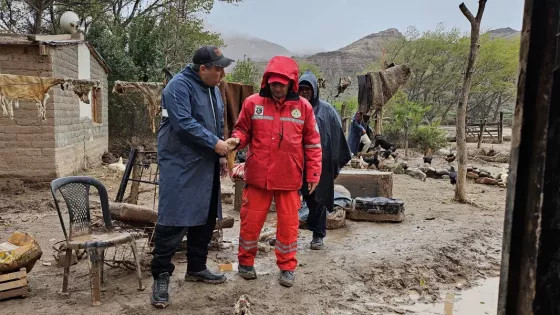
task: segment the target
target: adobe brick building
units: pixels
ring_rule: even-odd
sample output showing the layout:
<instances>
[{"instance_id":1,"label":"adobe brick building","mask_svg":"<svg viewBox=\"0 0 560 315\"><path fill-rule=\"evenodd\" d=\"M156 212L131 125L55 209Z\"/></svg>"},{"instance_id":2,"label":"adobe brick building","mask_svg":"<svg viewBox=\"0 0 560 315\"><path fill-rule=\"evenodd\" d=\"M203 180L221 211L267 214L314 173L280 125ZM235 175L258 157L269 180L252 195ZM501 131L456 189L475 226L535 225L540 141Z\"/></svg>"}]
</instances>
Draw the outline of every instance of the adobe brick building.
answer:
<instances>
[{"instance_id":1,"label":"adobe brick building","mask_svg":"<svg viewBox=\"0 0 560 315\"><path fill-rule=\"evenodd\" d=\"M23 178L39 180L50 180L54 178L71 175L79 170L100 164L102 154L108 149L108 99L107 74L109 70L102 58L92 46L81 38L73 39L68 35L44 36L10 35L0 34L0 73L5 74L66 78L100 80L100 88L92 91L90 104L83 103L71 90L63 90L58 86L51 88L49 92L50 97L46 105L46 121L41 120L38 116L36 103L21 101L19 109L14 109L14 119L0 115L0 178Z\"/></svg>"}]
</instances>

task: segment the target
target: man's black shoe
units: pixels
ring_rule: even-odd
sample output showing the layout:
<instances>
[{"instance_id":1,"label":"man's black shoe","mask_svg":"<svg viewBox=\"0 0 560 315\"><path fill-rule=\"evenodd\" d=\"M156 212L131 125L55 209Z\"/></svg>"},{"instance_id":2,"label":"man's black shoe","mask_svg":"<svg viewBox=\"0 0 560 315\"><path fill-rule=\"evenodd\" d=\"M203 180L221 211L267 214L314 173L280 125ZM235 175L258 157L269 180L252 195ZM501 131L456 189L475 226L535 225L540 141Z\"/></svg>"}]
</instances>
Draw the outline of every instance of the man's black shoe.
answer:
<instances>
[{"instance_id":1,"label":"man's black shoe","mask_svg":"<svg viewBox=\"0 0 560 315\"><path fill-rule=\"evenodd\" d=\"M166 272L159 275L154 281L152 287L152 291L151 304L158 308L166 308L169 304L169 295L168 290L170 278L170 274Z\"/></svg>"},{"instance_id":2,"label":"man's black shoe","mask_svg":"<svg viewBox=\"0 0 560 315\"><path fill-rule=\"evenodd\" d=\"M198 272L189 272L188 270L185 276L185 281L196 282L202 282L212 284L219 284L225 282L227 279L225 275L220 273L212 273L210 270L206 269L205 270Z\"/></svg>"}]
</instances>

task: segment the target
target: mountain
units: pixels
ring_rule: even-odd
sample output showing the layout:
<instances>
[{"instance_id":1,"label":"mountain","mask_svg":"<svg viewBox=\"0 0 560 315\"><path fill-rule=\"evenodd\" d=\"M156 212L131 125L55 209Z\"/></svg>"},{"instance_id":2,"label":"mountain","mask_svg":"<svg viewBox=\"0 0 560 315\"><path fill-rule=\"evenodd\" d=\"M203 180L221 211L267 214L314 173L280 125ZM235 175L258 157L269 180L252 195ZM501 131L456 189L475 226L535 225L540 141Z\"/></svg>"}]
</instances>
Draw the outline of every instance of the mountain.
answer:
<instances>
[{"instance_id":1,"label":"mountain","mask_svg":"<svg viewBox=\"0 0 560 315\"><path fill-rule=\"evenodd\" d=\"M277 55L288 56L293 56L295 54L282 46L257 37L241 34L229 34L221 36L226 45L222 50L226 56L235 60L241 59L245 56L255 61L267 61L272 57Z\"/></svg>"},{"instance_id":2,"label":"mountain","mask_svg":"<svg viewBox=\"0 0 560 315\"><path fill-rule=\"evenodd\" d=\"M335 51L318 53L304 58L296 58L296 60L317 65L323 73L329 87L326 96L334 93L335 87L338 83L339 78L343 76L350 76L353 82L350 88L344 94L349 94L357 91L356 74L362 71L373 62L382 57L382 48L387 41L404 36L397 29L392 28L379 32L368 35L346 46Z\"/></svg>"},{"instance_id":3,"label":"mountain","mask_svg":"<svg viewBox=\"0 0 560 315\"><path fill-rule=\"evenodd\" d=\"M493 30L488 31L487 34L489 34L491 39L492 38L501 38L512 39L516 38L520 36L521 32L514 29L507 27L509 28L501 28Z\"/></svg>"}]
</instances>

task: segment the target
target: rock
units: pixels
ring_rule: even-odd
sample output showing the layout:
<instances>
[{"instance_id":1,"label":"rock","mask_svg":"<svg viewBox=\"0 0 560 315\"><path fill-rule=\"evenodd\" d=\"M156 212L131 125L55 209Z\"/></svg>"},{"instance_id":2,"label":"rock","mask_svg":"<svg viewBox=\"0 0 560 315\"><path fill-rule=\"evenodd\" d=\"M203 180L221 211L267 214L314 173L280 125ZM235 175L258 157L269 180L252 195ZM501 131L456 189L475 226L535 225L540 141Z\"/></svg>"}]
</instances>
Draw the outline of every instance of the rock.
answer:
<instances>
[{"instance_id":1,"label":"rock","mask_svg":"<svg viewBox=\"0 0 560 315\"><path fill-rule=\"evenodd\" d=\"M418 169L408 169L406 172L406 174L415 178L419 179L423 181L425 181L427 176L426 175L425 173Z\"/></svg>"},{"instance_id":2,"label":"rock","mask_svg":"<svg viewBox=\"0 0 560 315\"><path fill-rule=\"evenodd\" d=\"M221 197L222 203L229 204L233 204L234 202L234 194L230 192L222 192Z\"/></svg>"},{"instance_id":3,"label":"rock","mask_svg":"<svg viewBox=\"0 0 560 315\"><path fill-rule=\"evenodd\" d=\"M481 170L478 175L480 177L491 177L490 173L489 172L483 171Z\"/></svg>"},{"instance_id":4,"label":"rock","mask_svg":"<svg viewBox=\"0 0 560 315\"><path fill-rule=\"evenodd\" d=\"M344 208L340 207L334 207L334 208L333 212L329 213L327 213L326 224L327 229L331 230L333 229L337 229L345 226L346 224L345 217L346 219L346 212Z\"/></svg>"},{"instance_id":5,"label":"rock","mask_svg":"<svg viewBox=\"0 0 560 315\"><path fill-rule=\"evenodd\" d=\"M476 180L476 183L480 184L493 185L498 185L498 180L494 179L495 178L485 177L481 177Z\"/></svg>"},{"instance_id":6,"label":"rock","mask_svg":"<svg viewBox=\"0 0 560 315\"><path fill-rule=\"evenodd\" d=\"M438 150L437 153L439 155L443 155L447 156L447 155L451 154L451 151L448 149L442 148Z\"/></svg>"},{"instance_id":7,"label":"rock","mask_svg":"<svg viewBox=\"0 0 560 315\"><path fill-rule=\"evenodd\" d=\"M436 169L436 174L440 176L447 176L449 175L449 171L445 169Z\"/></svg>"},{"instance_id":8,"label":"rock","mask_svg":"<svg viewBox=\"0 0 560 315\"><path fill-rule=\"evenodd\" d=\"M261 252L267 253L270 252L271 248L267 243L260 243L259 241L258 246L258 251Z\"/></svg>"},{"instance_id":9,"label":"rock","mask_svg":"<svg viewBox=\"0 0 560 315\"><path fill-rule=\"evenodd\" d=\"M478 174L475 173L471 171L469 171L468 173L467 171L467 175L466 173L467 178L475 179L475 180L479 178Z\"/></svg>"}]
</instances>

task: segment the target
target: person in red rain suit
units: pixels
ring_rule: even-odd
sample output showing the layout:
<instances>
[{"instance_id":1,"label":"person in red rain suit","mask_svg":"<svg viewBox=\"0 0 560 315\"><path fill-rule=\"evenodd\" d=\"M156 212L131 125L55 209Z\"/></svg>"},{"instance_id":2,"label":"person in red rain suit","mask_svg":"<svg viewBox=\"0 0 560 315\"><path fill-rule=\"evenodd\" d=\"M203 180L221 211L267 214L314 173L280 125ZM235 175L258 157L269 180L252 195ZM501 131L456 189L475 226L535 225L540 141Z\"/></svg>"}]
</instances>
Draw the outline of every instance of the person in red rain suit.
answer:
<instances>
[{"instance_id":1,"label":"person in red rain suit","mask_svg":"<svg viewBox=\"0 0 560 315\"><path fill-rule=\"evenodd\" d=\"M233 129L231 138L226 141L231 145L237 143L239 150L249 145L245 166L245 184L242 205L240 212L241 224L238 255L240 276L247 280L257 278L256 272L253 266L258 244L258 239L272 201L274 197L277 213L277 226L275 252L280 273L279 281L282 286L292 287L295 278L294 271L297 265L296 255L299 220L300 197L298 192L302 184L303 171L306 171L306 180L311 191L315 189L320 179L322 155L319 132L312 107L308 101L298 95L298 65L292 58L277 56L270 60L264 73L260 92L249 97L244 101L240 115Z\"/></svg>"}]
</instances>

